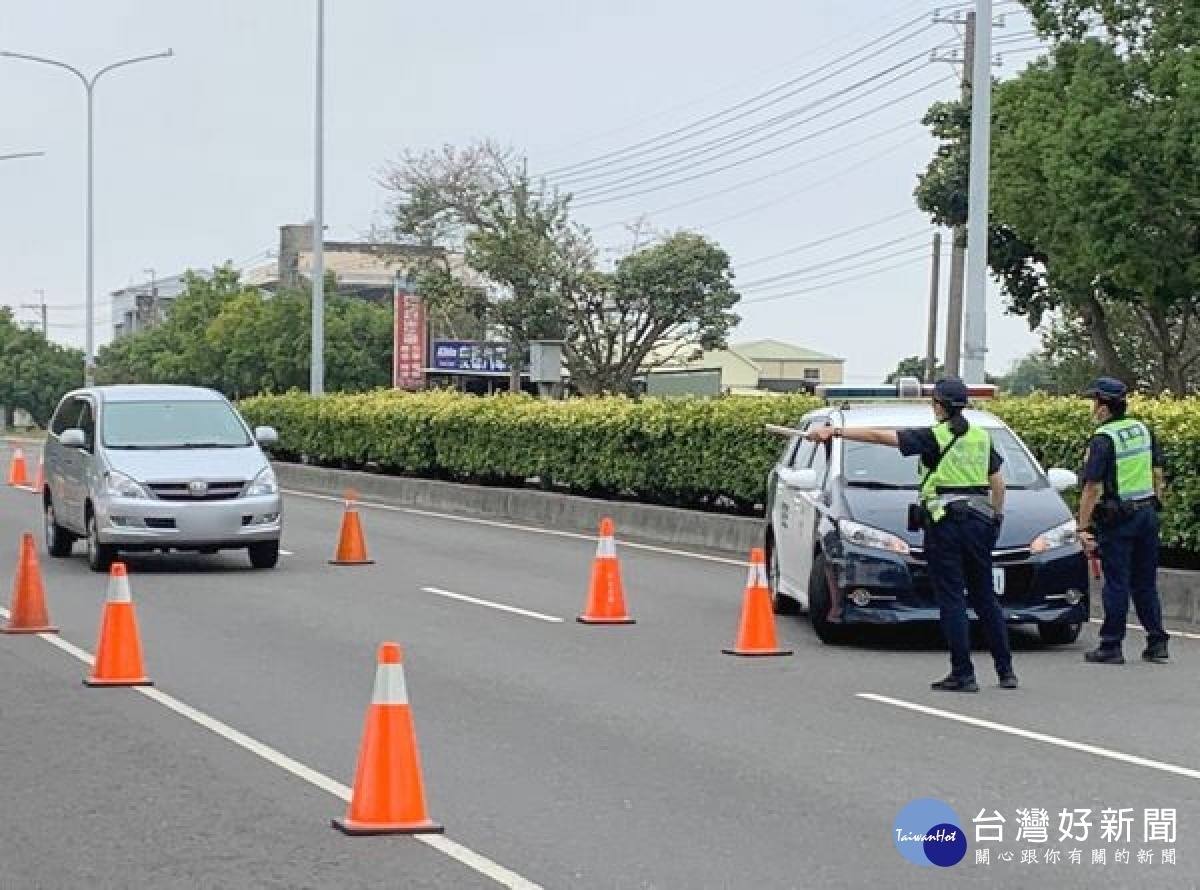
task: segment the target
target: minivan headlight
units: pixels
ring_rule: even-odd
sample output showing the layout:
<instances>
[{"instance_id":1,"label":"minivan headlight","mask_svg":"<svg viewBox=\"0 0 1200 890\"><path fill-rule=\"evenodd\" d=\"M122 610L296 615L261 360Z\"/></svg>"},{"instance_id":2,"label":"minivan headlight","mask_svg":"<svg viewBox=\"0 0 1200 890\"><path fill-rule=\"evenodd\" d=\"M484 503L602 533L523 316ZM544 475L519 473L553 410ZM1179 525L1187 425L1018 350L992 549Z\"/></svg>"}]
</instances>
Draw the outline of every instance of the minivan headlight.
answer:
<instances>
[{"instance_id":1,"label":"minivan headlight","mask_svg":"<svg viewBox=\"0 0 1200 890\"><path fill-rule=\"evenodd\" d=\"M1078 540L1077 523L1073 518L1038 535L1030 545L1031 553L1038 554L1051 550L1075 544Z\"/></svg>"},{"instance_id":2,"label":"minivan headlight","mask_svg":"<svg viewBox=\"0 0 1200 890\"><path fill-rule=\"evenodd\" d=\"M246 491L246 496L258 496L275 494L279 491L275 474L272 468L268 466L257 475Z\"/></svg>"},{"instance_id":3,"label":"minivan headlight","mask_svg":"<svg viewBox=\"0 0 1200 890\"><path fill-rule=\"evenodd\" d=\"M132 478L118 471L110 470L105 475L105 481L107 493L112 496L125 498L148 499L149 495L143 487Z\"/></svg>"},{"instance_id":4,"label":"minivan headlight","mask_svg":"<svg viewBox=\"0 0 1200 890\"><path fill-rule=\"evenodd\" d=\"M899 554L909 554L909 546L904 540L893 534L863 524L848 520L841 520L838 524L839 534L846 541L860 546L888 551Z\"/></svg>"}]
</instances>

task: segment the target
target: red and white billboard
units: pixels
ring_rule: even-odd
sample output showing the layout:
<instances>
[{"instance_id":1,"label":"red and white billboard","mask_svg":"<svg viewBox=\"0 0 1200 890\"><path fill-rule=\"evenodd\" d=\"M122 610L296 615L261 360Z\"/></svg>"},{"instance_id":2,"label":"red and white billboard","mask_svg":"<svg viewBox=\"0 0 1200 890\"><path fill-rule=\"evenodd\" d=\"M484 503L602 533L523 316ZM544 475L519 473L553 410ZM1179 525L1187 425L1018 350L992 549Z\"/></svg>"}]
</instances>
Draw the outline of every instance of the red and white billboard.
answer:
<instances>
[{"instance_id":1,"label":"red and white billboard","mask_svg":"<svg viewBox=\"0 0 1200 890\"><path fill-rule=\"evenodd\" d=\"M397 282L394 293L394 338L393 387L399 389L421 389L424 384L424 371L426 352L426 330L424 304L420 297L409 292L402 282Z\"/></svg>"}]
</instances>

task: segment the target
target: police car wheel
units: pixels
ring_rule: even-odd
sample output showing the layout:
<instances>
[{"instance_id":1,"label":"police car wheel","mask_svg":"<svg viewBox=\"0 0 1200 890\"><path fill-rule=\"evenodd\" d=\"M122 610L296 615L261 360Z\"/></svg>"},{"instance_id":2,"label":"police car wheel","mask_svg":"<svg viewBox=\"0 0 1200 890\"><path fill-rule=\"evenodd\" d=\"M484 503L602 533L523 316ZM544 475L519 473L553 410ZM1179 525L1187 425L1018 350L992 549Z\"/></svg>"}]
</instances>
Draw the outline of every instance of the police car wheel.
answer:
<instances>
[{"instance_id":1,"label":"police car wheel","mask_svg":"<svg viewBox=\"0 0 1200 890\"><path fill-rule=\"evenodd\" d=\"M1080 634L1083 624L1078 623L1059 623L1039 624L1038 628L1039 636L1044 643L1052 645L1065 645L1074 643Z\"/></svg>"},{"instance_id":2,"label":"police car wheel","mask_svg":"<svg viewBox=\"0 0 1200 890\"><path fill-rule=\"evenodd\" d=\"M831 604L831 597L826 569L826 561L823 553L818 553L814 559L809 586L809 616L815 633L823 643L830 644L842 642L846 637L846 627L833 623L828 620L828 614Z\"/></svg>"}]
</instances>

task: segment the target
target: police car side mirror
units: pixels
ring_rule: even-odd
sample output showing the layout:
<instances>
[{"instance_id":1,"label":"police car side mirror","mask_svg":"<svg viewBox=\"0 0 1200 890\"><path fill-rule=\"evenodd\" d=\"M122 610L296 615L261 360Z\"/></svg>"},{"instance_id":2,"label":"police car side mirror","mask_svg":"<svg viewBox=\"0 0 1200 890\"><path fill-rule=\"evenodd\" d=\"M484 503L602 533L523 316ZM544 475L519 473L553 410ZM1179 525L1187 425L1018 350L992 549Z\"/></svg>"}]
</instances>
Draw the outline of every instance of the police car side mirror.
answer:
<instances>
[{"instance_id":1,"label":"police car side mirror","mask_svg":"<svg viewBox=\"0 0 1200 890\"><path fill-rule=\"evenodd\" d=\"M789 489L795 491L809 491L816 490L819 486L816 471L810 468L798 469L789 468L780 470L780 478Z\"/></svg>"},{"instance_id":2,"label":"police car side mirror","mask_svg":"<svg viewBox=\"0 0 1200 890\"><path fill-rule=\"evenodd\" d=\"M1069 470L1061 468L1051 468L1047 473L1048 480L1053 488L1059 492L1074 488L1078 485L1078 478L1076 474Z\"/></svg>"}]
</instances>

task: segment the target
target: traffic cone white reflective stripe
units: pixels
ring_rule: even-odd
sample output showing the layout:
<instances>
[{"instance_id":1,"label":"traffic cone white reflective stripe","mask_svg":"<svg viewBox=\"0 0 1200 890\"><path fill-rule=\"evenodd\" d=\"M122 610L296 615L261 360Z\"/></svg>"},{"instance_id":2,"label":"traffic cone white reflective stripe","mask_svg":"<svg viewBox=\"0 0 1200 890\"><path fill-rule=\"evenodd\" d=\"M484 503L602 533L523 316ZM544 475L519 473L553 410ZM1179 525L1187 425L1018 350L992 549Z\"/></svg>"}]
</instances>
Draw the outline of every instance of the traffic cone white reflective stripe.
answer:
<instances>
[{"instance_id":1,"label":"traffic cone white reflective stripe","mask_svg":"<svg viewBox=\"0 0 1200 890\"><path fill-rule=\"evenodd\" d=\"M612 536L601 536L598 542L596 554L596 558L607 559L615 559L617 554L615 540Z\"/></svg>"},{"instance_id":2,"label":"traffic cone white reflective stripe","mask_svg":"<svg viewBox=\"0 0 1200 890\"><path fill-rule=\"evenodd\" d=\"M747 589L758 587L769 588L765 567L761 562L753 562L749 567L746 585Z\"/></svg>"},{"instance_id":3,"label":"traffic cone white reflective stripe","mask_svg":"<svg viewBox=\"0 0 1200 890\"><path fill-rule=\"evenodd\" d=\"M380 663L377 668L372 699L372 703L376 705L408 705L409 701L402 663Z\"/></svg>"}]
</instances>

